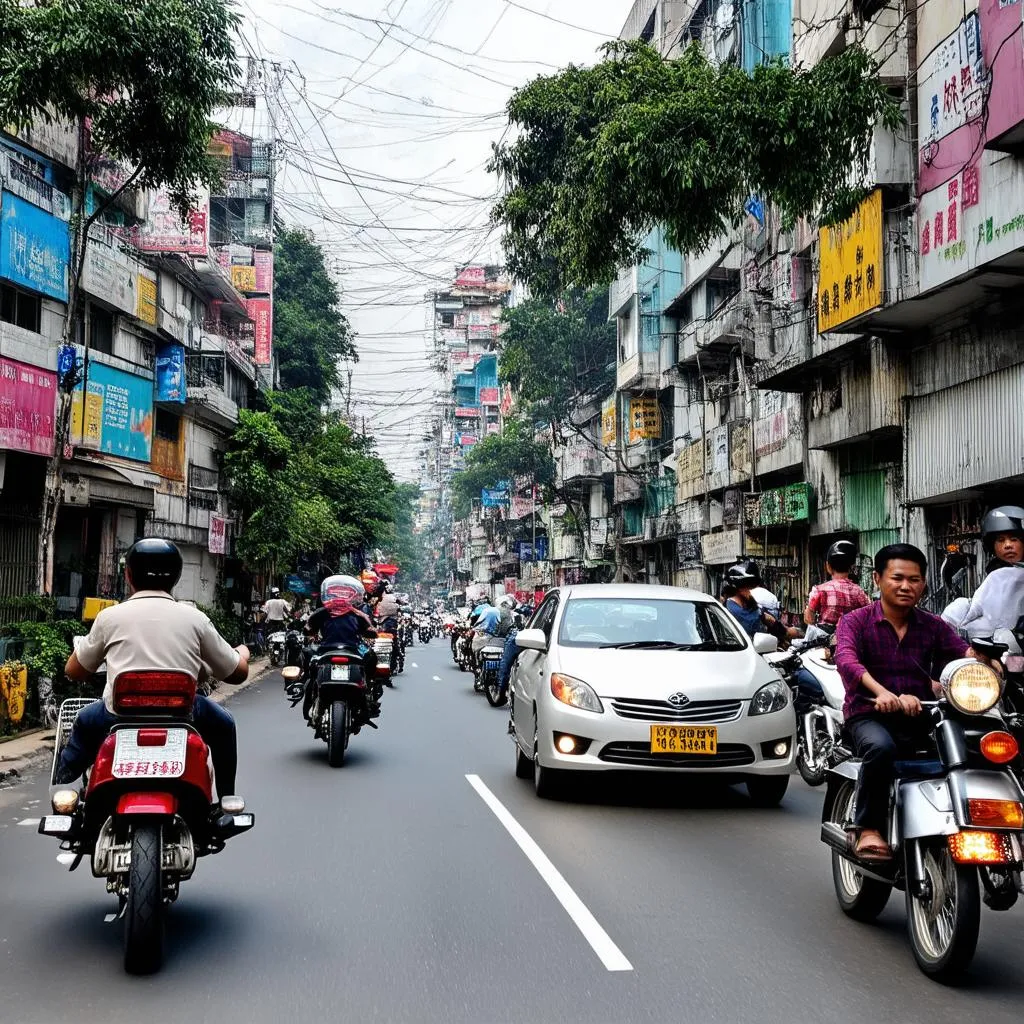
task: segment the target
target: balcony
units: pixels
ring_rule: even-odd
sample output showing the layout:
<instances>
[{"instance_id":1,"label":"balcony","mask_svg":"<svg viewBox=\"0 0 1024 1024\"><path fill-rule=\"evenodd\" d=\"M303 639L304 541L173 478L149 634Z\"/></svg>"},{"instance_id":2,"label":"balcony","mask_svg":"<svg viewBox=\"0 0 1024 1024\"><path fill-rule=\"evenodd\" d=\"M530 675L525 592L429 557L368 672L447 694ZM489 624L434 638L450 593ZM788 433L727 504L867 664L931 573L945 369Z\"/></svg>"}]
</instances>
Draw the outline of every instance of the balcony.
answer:
<instances>
[{"instance_id":1,"label":"balcony","mask_svg":"<svg viewBox=\"0 0 1024 1024\"><path fill-rule=\"evenodd\" d=\"M625 269L611 284L609 290L609 308L608 319L613 319L625 310L632 301L637 292L636 267Z\"/></svg>"},{"instance_id":2,"label":"balcony","mask_svg":"<svg viewBox=\"0 0 1024 1024\"><path fill-rule=\"evenodd\" d=\"M216 426L232 430L238 423L238 405L224 392L224 354L204 355L188 353L186 359L187 402L194 407L196 416L207 420Z\"/></svg>"},{"instance_id":3,"label":"balcony","mask_svg":"<svg viewBox=\"0 0 1024 1024\"><path fill-rule=\"evenodd\" d=\"M739 292L723 304L705 321L697 325L696 345L699 352L705 351L727 353L739 348L747 354L753 354L753 348L755 311L752 297L749 292Z\"/></svg>"},{"instance_id":4,"label":"balcony","mask_svg":"<svg viewBox=\"0 0 1024 1024\"><path fill-rule=\"evenodd\" d=\"M656 390L660 382L660 354L657 350L650 352L639 352L617 365L616 382L618 390L630 389L635 390Z\"/></svg>"},{"instance_id":5,"label":"balcony","mask_svg":"<svg viewBox=\"0 0 1024 1024\"><path fill-rule=\"evenodd\" d=\"M0 320L0 355L24 363L46 369L52 369L56 364L56 339L52 342L39 334Z\"/></svg>"}]
</instances>

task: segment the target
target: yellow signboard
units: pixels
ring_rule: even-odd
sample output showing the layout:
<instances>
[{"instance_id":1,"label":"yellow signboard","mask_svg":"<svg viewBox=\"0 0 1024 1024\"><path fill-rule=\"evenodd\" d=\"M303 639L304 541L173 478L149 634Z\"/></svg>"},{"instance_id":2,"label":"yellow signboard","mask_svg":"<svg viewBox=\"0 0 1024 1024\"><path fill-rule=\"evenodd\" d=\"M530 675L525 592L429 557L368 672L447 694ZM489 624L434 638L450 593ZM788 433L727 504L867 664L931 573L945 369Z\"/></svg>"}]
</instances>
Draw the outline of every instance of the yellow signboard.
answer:
<instances>
[{"instance_id":1,"label":"yellow signboard","mask_svg":"<svg viewBox=\"0 0 1024 1024\"><path fill-rule=\"evenodd\" d=\"M833 330L882 304L883 282L882 237L882 206L881 189L876 189L860 205L852 217L837 226L820 228L819 247L820 264L817 295L818 333Z\"/></svg>"},{"instance_id":2,"label":"yellow signboard","mask_svg":"<svg viewBox=\"0 0 1024 1024\"><path fill-rule=\"evenodd\" d=\"M0 665L0 720L6 717L12 723L20 722L24 714L27 691L27 668L23 663L15 662L7 662Z\"/></svg>"},{"instance_id":3,"label":"yellow signboard","mask_svg":"<svg viewBox=\"0 0 1024 1024\"><path fill-rule=\"evenodd\" d=\"M102 429L103 395L95 392L77 392L72 397L71 437L74 444L89 448L99 449Z\"/></svg>"},{"instance_id":4,"label":"yellow signboard","mask_svg":"<svg viewBox=\"0 0 1024 1024\"><path fill-rule=\"evenodd\" d=\"M630 397L629 402L630 412L629 443L634 444L646 439L660 439L662 431L661 414L660 408L657 398L641 397Z\"/></svg>"},{"instance_id":5,"label":"yellow signboard","mask_svg":"<svg viewBox=\"0 0 1024 1024\"><path fill-rule=\"evenodd\" d=\"M616 398L614 394L602 405L602 445L607 448L615 447L617 437Z\"/></svg>"},{"instance_id":6,"label":"yellow signboard","mask_svg":"<svg viewBox=\"0 0 1024 1024\"><path fill-rule=\"evenodd\" d=\"M231 266L231 277L232 283L237 290L244 292L256 292L256 268L253 266Z\"/></svg>"},{"instance_id":7,"label":"yellow signboard","mask_svg":"<svg viewBox=\"0 0 1024 1024\"><path fill-rule=\"evenodd\" d=\"M699 479L704 474L704 445L701 440L688 445L680 450L677 456L677 481L682 482L691 482Z\"/></svg>"},{"instance_id":8,"label":"yellow signboard","mask_svg":"<svg viewBox=\"0 0 1024 1024\"><path fill-rule=\"evenodd\" d=\"M137 297L136 318L142 322L153 326L157 326L157 286L156 281L140 274L136 278L136 291Z\"/></svg>"}]
</instances>

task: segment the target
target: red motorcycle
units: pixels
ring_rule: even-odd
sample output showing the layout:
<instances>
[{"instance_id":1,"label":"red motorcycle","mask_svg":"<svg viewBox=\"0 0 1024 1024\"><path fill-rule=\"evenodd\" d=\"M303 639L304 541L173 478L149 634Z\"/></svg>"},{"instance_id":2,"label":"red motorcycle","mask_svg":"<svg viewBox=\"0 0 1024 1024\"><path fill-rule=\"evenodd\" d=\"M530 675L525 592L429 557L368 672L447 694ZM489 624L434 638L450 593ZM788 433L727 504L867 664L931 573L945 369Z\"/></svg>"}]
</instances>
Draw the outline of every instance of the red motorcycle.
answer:
<instances>
[{"instance_id":1,"label":"red motorcycle","mask_svg":"<svg viewBox=\"0 0 1024 1024\"><path fill-rule=\"evenodd\" d=\"M178 895L180 883L192 877L198 857L222 851L227 839L253 828L254 814L244 813L244 801L237 797L225 797L216 816L212 813L213 778L208 748L191 724L191 711L196 694L196 680L182 672L145 671L121 673L114 682L113 707L119 719L99 751L82 793L72 789L57 790L52 799L54 813L41 819L38 832L58 838L72 871L89 855L94 877L107 879L107 891L117 896L124 927L124 967L130 973L152 973L161 967L165 909ZM59 714L51 785L77 713L89 700L65 700Z\"/></svg>"}]
</instances>

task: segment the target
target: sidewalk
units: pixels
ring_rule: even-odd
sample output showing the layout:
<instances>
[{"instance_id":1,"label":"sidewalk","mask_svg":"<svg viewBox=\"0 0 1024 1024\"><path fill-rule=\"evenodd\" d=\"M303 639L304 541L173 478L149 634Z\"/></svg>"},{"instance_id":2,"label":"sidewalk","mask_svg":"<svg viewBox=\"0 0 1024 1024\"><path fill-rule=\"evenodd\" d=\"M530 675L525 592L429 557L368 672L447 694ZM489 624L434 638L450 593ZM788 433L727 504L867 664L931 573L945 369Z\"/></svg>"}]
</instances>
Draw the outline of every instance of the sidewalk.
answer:
<instances>
[{"instance_id":1,"label":"sidewalk","mask_svg":"<svg viewBox=\"0 0 1024 1024\"><path fill-rule=\"evenodd\" d=\"M52 729L39 728L27 732L5 741L0 740L0 781L11 781L26 771L44 754L49 757L53 750L54 733ZM223 704L261 679L274 669L270 666L268 657L264 656L253 660L249 677L245 682L236 686L231 686L221 683L210 698L219 704Z\"/></svg>"}]
</instances>

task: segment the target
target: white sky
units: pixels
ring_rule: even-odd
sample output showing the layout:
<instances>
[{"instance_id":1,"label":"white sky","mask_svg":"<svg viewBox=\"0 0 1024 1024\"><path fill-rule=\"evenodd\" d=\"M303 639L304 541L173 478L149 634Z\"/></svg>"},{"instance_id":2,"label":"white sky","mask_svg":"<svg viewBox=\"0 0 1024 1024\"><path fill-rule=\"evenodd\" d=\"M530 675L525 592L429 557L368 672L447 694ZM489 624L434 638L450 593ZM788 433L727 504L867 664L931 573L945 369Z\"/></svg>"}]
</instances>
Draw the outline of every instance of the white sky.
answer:
<instances>
[{"instance_id":1,"label":"white sky","mask_svg":"<svg viewBox=\"0 0 1024 1024\"><path fill-rule=\"evenodd\" d=\"M360 361L354 368L352 412L366 416L367 431L377 437L379 451L399 479L418 479L422 440L439 378L426 367L431 336L425 293L451 281L457 263L501 261L500 245L487 220L498 182L484 170L492 147L505 128L504 106L515 87L569 63L592 63L602 39L617 36L633 3L627 0L342 0L333 8L324 0L240 0L249 52L267 61L264 85L272 99L269 115L260 109L247 129L258 135L273 134L283 143L284 168L277 180L277 209L287 222L305 224L326 245L343 289L343 304L356 332Z\"/></svg>"}]
</instances>

